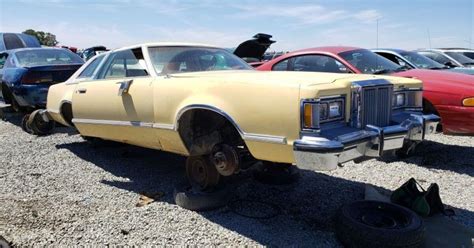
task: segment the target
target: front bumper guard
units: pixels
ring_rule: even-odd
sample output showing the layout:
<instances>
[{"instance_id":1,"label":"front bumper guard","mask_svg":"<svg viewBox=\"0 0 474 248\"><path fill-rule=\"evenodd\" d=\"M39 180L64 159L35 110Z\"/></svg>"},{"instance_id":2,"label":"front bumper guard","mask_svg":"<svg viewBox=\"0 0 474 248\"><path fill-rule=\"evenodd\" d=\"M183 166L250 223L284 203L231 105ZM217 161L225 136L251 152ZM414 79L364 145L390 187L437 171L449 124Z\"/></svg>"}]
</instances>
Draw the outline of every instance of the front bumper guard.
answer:
<instances>
[{"instance_id":1,"label":"front bumper guard","mask_svg":"<svg viewBox=\"0 0 474 248\"><path fill-rule=\"evenodd\" d=\"M412 114L409 118L397 125L382 127L367 125L366 129L341 135L332 140L327 139L323 137L303 136L302 139L296 140L293 145L295 158L297 166L303 169L314 170L335 170L339 164L361 157L381 157L385 151L401 149L406 142L417 144L423 140L426 134L430 134L436 132L436 127L440 120L439 116L433 115L420 115Z\"/></svg>"}]
</instances>

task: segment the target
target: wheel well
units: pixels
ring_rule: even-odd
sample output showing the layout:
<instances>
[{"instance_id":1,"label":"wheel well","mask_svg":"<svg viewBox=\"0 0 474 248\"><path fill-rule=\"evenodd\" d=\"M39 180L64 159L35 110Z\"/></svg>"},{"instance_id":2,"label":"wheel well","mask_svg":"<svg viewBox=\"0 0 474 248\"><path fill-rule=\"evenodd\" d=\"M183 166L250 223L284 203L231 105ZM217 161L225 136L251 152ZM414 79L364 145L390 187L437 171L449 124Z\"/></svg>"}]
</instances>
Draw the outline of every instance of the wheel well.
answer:
<instances>
[{"instance_id":1,"label":"wheel well","mask_svg":"<svg viewBox=\"0 0 474 248\"><path fill-rule=\"evenodd\" d=\"M432 103L424 98L423 99L423 113L426 114L434 114L439 116L440 118L441 116L436 109ZM436 129L438 132L442 132L443 131L443 127L442 122L439 122L436 128Z\"/></svg>"},{"instance_id":2,"label":"wheel well","mask_svg":"<svg viewBox=\"0 0 474 248\"><path fill-rule=\"evenodd\" d=\"M431 102L424 98L423 99L423 113L426 114L435 114L439 116L439 114L438 112L434 106Z\"/></svg>"},{"instance_id":3,"label":"wheel well","mask_svg":"<svg viewBox=\"0 0 474 248\"><path fill-rule=\"evenodd\" d=\"M70 102L66 102L62 104L60 108L60 113L62 117L70 126L74 126L74 124L72 122L73 117L72 106Z\"/></svg>"},{"instance_id":4,"label":"wheel well","mask_svg":"<svg viewBox=\"0 0 474 248\"><path fill-rule=\"evenodd\" d=\"M244 142L236 126L226 117L219 113L205 109L191 109L181 115L178 121L178 130L179 134L190 154L192 156L207 154L211 153L213 147L217 144L224 143L233 146L245 146Z\"/></svg>"}]
</instances>

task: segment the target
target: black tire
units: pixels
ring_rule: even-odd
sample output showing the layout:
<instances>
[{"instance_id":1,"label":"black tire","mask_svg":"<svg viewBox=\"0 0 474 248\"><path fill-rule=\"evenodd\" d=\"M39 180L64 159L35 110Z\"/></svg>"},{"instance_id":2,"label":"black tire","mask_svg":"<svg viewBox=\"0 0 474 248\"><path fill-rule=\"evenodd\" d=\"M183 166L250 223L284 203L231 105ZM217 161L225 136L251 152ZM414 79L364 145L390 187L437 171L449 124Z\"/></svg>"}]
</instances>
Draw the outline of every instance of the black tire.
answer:
<instances>
[{"instance_id":1,"label":"black tire","mask_svg":"<svg viewBox=\"0 0 474 248\"><path fill-rule=\"evenodd\" d=\"M45 121L43 119L40 114L40 110L34 110L30 115L27 123L35 135L45 135L50 134L55 127L55 123L53 120Z\"/></svg>"},{"instance_id":2,"label":"black tire","mask_svg":"<svg viewBox=\"0 0 474 248\"><path fill-rule=\"evenodd\" d=\"M3 98L6 103L11 105L11 110L12 108L13 112L19 112L23 111L23 109L16 100L13 95L9 88L4 84L2 84L2 94Z\"/></svg>"},{"instance_id":3,"label":"black tire","mask_svg":"<svg viewBox=\"0 0 474 248\"><path fill-rule=\"evenodd\" d=\"M175 202L177 205L183 208L194 211L207 211L212 210L226 206L232 197L232 195L226 186L217 187L212 190L205 191L201 191L194 188L188 183L181 183L176 186L173 194Z\"/></svg>"},{"instance_id":4,"label":"black tire","mask_svg":"<svg viewBox=\"0 0 474 248\"><path fill-rule=\"evenodd\" d=\"M30 134L33 134L33 130L31 128L28 122L30 115L31 114L25 114L22 119L21 122L21 126L22 130Z\"/></svg>"},{"instance_id":5,"label":"black tire","mask_svg":"<svg viewBox=\"0 0 474 248\"><path fill-rule=\"evenodd\" d=\"M422 219L412 211L406 208L390 203L374 201L358 201L346 205L342 207L338 216L336 228L336 234L338 238L345 247L387 247L391 248L412 247L419 247L424 241L425 228Z\"/></svg>"},{"instance_id":6,"label":"black tire","mask_svg":"<svg viewBox=\"0 0 474 248\"><path fill-rule=\"evenodd\" d=\"M256 180L265 184L276 185L284 185L291 184L295 182L299 179L300 173L299 175L299 170L296 166L289 164L272 163L268 162L264 162L257 164L256 169L253 174L253 175Z\"/></svg>"}]
</instances>

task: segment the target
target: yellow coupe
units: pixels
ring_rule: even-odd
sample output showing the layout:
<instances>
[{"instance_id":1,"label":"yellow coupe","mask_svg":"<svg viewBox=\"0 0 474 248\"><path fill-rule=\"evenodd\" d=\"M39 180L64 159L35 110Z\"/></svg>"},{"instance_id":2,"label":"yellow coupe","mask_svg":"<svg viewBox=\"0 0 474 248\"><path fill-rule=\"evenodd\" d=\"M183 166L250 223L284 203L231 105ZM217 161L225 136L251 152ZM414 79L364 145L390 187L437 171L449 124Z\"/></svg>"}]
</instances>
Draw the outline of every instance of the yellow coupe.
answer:
<instances>
[{"instance_id":1,"label":"yellow coupe","mask_svg":"<svg viewBox=\"0 0 474 248\"><path fill-rule=\"evenodd\" d=\"M32 117L41 116L43 121L54 121L77 128L82 136L116 141L180 154L188 156L186 171L191 183L205 189L215 186L221 176L230 176L254 161L260 160L276 163L295 164L299 167L312 170L330 170L345 162L364 157L378 157L394 150L409 154L417 144L423 140L425 134L433 132L439 119L436 115L422 115L422 84L420 80L385 76L300 72L265 72L255 71L242 60L224 49L206 45L178 43L153 43L127 47L97 55L86 63L66 82L52 86L49 90L46 111L40 111Z\"/></svg>"}]
</instances>

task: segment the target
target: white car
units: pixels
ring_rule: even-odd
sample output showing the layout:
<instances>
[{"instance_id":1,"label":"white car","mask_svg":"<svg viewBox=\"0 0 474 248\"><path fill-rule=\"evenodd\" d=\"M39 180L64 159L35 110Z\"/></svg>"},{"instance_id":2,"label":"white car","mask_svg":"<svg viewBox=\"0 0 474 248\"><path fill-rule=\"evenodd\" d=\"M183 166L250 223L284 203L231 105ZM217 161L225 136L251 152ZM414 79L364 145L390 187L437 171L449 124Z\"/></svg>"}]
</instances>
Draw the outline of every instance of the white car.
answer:
<instances>
[{"instance_id":1,"label":"white car","mask_svg":"<svg viewBox=\"0 0 474 248\"><path fill-rule=\"evenodd\" d=\"M459 49L459 51L456 49L424 49L418 50L416 52L429 58L441 64L451 67L459 67L474 68L474 59L465 55L461 50L465 50L467 49ZM471 54L472 54L473 50L467 50Z\"/></svg>"}]
</instances>

